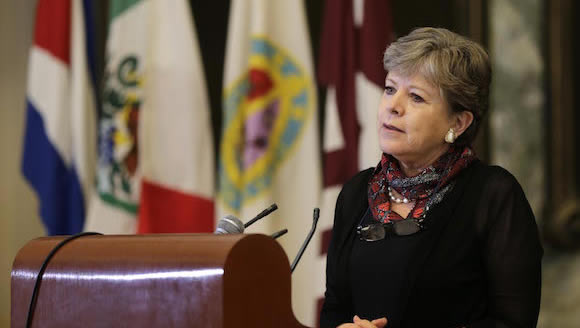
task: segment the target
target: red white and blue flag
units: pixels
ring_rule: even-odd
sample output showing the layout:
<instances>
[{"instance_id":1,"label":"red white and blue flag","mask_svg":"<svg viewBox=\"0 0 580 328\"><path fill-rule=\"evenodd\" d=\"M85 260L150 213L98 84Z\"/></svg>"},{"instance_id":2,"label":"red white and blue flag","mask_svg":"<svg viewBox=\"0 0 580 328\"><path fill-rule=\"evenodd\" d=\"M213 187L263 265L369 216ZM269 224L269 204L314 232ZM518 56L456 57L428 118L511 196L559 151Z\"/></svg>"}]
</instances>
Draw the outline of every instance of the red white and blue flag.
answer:
<instances>
[{"instance_id":1,"label":"red white and blue flag","mask_svg":"<svg viewBox=\"0 0 580 328\"><path fill-rule=\"evenodd\" d=\"M38 0L33 42L29 57L26 126L22 164L22 172L36 192L40 205L40 214L49 235L78 233L83 229L85 214L85 202L91 189L94 174L95 152L95 115L94 70L92 54L93 28L90 4L90 0Z\"/></svg>"}]
</instances>

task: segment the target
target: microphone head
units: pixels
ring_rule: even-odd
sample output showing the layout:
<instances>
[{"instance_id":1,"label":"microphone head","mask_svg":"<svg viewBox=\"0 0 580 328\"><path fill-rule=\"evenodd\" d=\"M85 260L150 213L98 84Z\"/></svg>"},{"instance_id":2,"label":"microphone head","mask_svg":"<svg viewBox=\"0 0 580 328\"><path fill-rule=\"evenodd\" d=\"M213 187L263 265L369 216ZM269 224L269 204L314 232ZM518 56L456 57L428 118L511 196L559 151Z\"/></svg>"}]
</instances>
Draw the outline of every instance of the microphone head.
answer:
<instances>
[{"instance_id":1,"label":"microphone head","mask_svg":"<svg viewBox=\"0 0 580 328\"><path fill-rule=\"evenodd\" d=\"M219 220L217 227L214 233L217 234L236 234L243 233L245 228L243 222L235 216L231 215L227 215Z\"/></svg>"}]
</instances>

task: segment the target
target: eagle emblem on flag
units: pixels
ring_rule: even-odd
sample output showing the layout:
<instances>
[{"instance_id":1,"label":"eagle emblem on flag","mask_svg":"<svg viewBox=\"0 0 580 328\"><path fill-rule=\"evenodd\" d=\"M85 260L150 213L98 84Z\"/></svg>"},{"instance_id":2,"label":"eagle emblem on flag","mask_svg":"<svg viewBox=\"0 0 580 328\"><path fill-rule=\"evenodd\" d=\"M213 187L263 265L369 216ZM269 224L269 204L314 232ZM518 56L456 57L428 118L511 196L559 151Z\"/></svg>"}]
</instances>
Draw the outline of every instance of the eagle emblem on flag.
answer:
<instances>
[{"instance_id":1,"label":"eagle emblem on flag","mask_svg":"<svg viewBox=\"0 0 580 328\"><path fill-rule=\"evenodd\" d=\"M97 171L97 186L100 197L109 204L122 208L133 213L137 213L138 203L138 125L141 104L143 79L139 71L139 59L133 55L129 55L122 58L117 65L113 65L108 57L105 74L105 87L99 123L99 157Z\"/></svg>"}]
</instances>

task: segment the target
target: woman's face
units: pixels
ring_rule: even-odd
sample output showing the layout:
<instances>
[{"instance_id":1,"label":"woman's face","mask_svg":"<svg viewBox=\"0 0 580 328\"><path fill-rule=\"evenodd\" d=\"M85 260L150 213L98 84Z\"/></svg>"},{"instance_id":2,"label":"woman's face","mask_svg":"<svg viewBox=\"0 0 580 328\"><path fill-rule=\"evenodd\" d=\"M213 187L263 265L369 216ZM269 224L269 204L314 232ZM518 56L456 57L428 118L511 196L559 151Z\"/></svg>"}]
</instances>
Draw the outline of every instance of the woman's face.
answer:
<instances>
[{"instance_id":1,"label":"woman's face","mask_svg":"<svg viewBox=\"0 0 580 328\"><path fill-rule=\"evenodd\" d=\"M439 88L431 84L420 74L409 76L400 75L396 71L388 72L385 82L385 88L378 112L378 125L379 143L382 151L392 155L400 161L428 166L447 150L448 146L443 139L450 127L453 127L453 117L447 103L440 94Z\"/></svg>"}]
</instances>

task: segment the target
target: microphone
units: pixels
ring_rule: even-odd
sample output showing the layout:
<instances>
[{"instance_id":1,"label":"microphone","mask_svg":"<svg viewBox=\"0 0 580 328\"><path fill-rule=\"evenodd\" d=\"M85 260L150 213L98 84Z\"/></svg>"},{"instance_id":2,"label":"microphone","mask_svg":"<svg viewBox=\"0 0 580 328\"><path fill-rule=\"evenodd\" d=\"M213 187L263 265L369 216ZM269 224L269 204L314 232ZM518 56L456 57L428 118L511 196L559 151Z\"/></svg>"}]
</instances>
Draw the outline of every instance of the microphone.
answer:
<instances>
[{"instance_id":1,"label":"microphone","mask_svg":"<svg viewBox=\"0 0 580 328\"><path fill-rule=\"evenodd\" d=\"M274 211L278 208L274 202L271 206L264 210L255 217L249 221L245 224L238 218L233 215L228 215L220 219L214 234L235 234L244 233L246 227L247 227ZM287 232L284 232L276 237L276 238L282 235ZM280 233L280 231L276 233Z\"/></svg>"},{"instance_id":2,"label":"microphone","mask_svg":"<svg viewBox=\"0 0 580 328\"><path fill-rule=\"evenodd\" d=\"M217 227L214 234L236 234L243 233L245 229L242 221L236 217L232 215L227 215L219 220Z\"/></svg>"},{"instance_id":3,"label":"microphone","mask_svg":"<svg viewBox=\"0 0 580 328\"><path fill-rule=\"evenodd\" d=\"M244 228L246 228L257 221L266 216L277 209L279 209L278 208L277 204L274 203L269 207L264 210L255 217L243 225Z\"/></svg>"},{"instance_id":4,"label":"microphone","mask_svg":"<svg viewBox=\"0 0 580 328\"><path fill-rule=\"evenodd\" d=\"M283 229L271 235L272 238L275 239L276 239L282 236L288 232L288 229Z\"/></svg>"},{"instance_id":5,"label":"microphone","mask_svg":"<svg viewBox=\"0 0 580 328\"><path fill-rule=\"evenodd\" d=\"M302 256L314 233L316 228L318 219L319 219L319 215L320 211L319 208L315 208L313 214L313 221L311 229L308 234L305 240L297 254L291 266L291 272L292 274L298 262Z\"/></svg>"}]
</instances>

